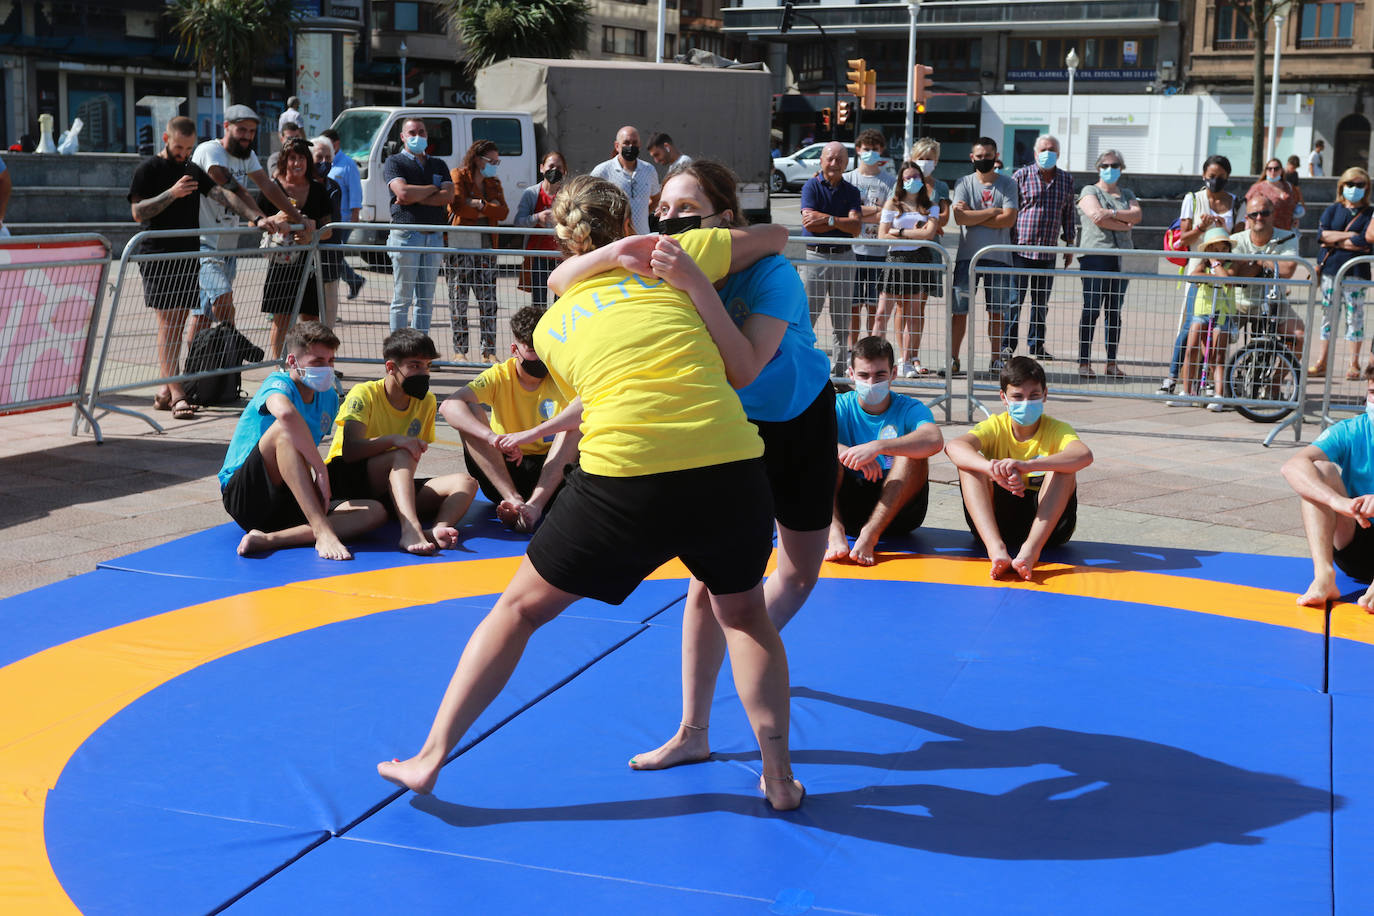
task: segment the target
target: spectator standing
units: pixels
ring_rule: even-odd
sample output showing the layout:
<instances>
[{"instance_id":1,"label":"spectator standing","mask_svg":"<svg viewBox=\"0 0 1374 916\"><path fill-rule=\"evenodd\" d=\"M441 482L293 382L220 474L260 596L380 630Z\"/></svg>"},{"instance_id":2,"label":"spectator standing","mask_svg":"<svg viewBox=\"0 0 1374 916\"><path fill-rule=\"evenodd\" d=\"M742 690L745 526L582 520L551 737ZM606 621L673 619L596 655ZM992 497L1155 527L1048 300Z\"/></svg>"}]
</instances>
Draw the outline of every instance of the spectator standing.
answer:
<instances>
[{"instance_id":1,"label":"spectator standing","mask_svg":"<svg viewBox=\"0 0 1374 916\"><path fill-rule=\"evenodd\" d=\"M324 185L330 201L330 213L325 223L321 223L318 228L323 229L328 226L328 235L321 235L320 265L323 300L323 313L324 323L332 327L338 314L338 291L337 282L341 275L342 254L339 248L341 235L337 227L341 220L343 201L343 191L339 183L329 176L334 153L332 143L322 135L311 144L314 160L314 179Z\"/></svg>"},{"instance_id":2,"label":"spectator standing","mask_svg":"<svg viewBox=\"0 0 1374 916\"><path fill-rule=\"evenodd\" d=\"M923 330L925 305L929 295L943 296L943 270L920 270L915 265L934 264L937 260L932 250L912 243L937 239L940 229L938 205L932 200L920 168L913 162L904 162L901 167L901 184L885 204L880 215L879 237L899 241L888 249L885 269L882 274L880 298L873 326L873 336L883 338L888 314L893 312L903 319L900 337L903 354L910 354L893 370L902 377L916 377L926 372L917 357Z\"/></svg>"},{"instance_id":3,"label":"spectator standing","mask_svg":"<svg viewBox=\"0 0 1374 916\"><path fill-rule=\"evenodd\" d=\"M1107 150L1096 161L1100 181L1084 188L1078 203L1082 216L1080 248L1102 249L1102 254L1083 254L1080 258L1083 304L1079 327L1079 376L1085 379L1095 378L1091 363L1091 347L1098 315L1102 313L1107 359L1103 374L1113 377L1124 377L1125 373L1118 367L1117 356L1121 327L1121 311L1128 280L1112 277L1088 276L1089 273L1119 273L1121 269L1121 251L1133 249L1131 230L1142 219L1142 208L1134 193L1117 185L1124 166L1124 159L1117 150Z\"/></svg>"},{"instance_id":4,"label":"spectator standing","mask_svg":"<svg viewBox=\"0 0 1374 916\"><path fill-rule=\"evenodd\" d=\"M321 298L308 251L297 251L269 257L261 309L272 317L268 352L274 358L280 355L286 332L296 306L298 289L300 293L299 317L301 321L318 321ZM290 203L303 214L303 228L290 233L291 244L308 244L321 224L327 227L318 233L322 240L329 237L328 223L333 212L328 192L323 182L315 180L313 150L305 139L294 139L282 150L273 179ZM303 271L306 275L303 291L301 285ZM267 208L272 209L271 201L266 201Z\"/></svg>"},{"instance_id":5,"label":"spectator standing","mask_svg":"<svg viewBox=\"0 0 1374 916\"><path fill-rule=\"evenodd\" d=\"M1287 182L1294 187L1299 187L1300 183L1300 158L1296 155L1290 155L1286 161L1286 168L1284 177Z\"/></svg>"},{"instance_id":6,"label":"spectator standing","mask_svg":"<svg viewBox=\"0 0 1374 916\"><path fill-rule=\"evenodd\" d=\"M1313 148L1308 157L1307 163L1309 176L1314 177L1321 177L1325 175L1323 153L1325 146L1324 140L1319 139L1315 141Z\"/></svg>"},{"instance_id":7,"label":"spectator standing","mask_svg":"<svg viewBox=\"0 0 1374 916\"><path fill-rule=\"evenodd\" d=\"M305 139L305 132L303 126L298 121L288 121L281 125L278 132L279 148L270 155L267 164L266 170L269 175L275 175L277 171L276 166L279 157L290 141L297 139Z\"/></svg>"},{"instance_id":8,"label":"spectator standing","mask_svg":"<svg viewBox=\"0 0 1374 916\"><path fill-rule=\"evenodd\" d=\"M822 240L857 237L862 226L862 203L858 190L843 178L849 158L843 144L832 141L823 148L820 159L821 170L803 185L800 200L803 236L808 238L803 276L813 328L828 298L833 340L833 375L839 377L848 369L847 343L851 317L851 300L854 269L834 263L850 261L854 256L851 246L831 243Z\"/></svg>"},{"instance_id":9,"label":"spectator standing","mask_svg":"<svg viewBox=\"0 0 1374 916\"><path fill-rule=\"evenodd\" d=\"M653 135L650 141L648 149L650 155L657 165L667 167L668 175L692 163L692 158L675 146L671 137L667 133L660 132Z\"/></svg>"},{"instance_id":10,"label":"spectator standing","mask_svg":"<svg viewBox=\"0 0 1374 916\"><path fill-rule=\"evenodd\" d=\"M1272 226L1284 230L1292 230L1300 216L1301 192L1284 178L1282 161L1275 157L1265 163L1263 176L1252 184L1245 194L1245 198L1253 201L1257 196L1262 198L1272 210Z\"/></svg>"},{"instance_id":11,"label":"spectator standing","mask_svg":"<svg viewBox=\"0 0 1374 916\"><path fill-rule=\"evenodd\" d=\"M915 142L911 150L912 160L921 172L928 196L934 205L930 215L937 220L939 228L934 239L940 240L950 219L951 192L947 183L933 176L940 159L941 147L938 141L925 136ZM899 307L893 311L892 319L901 350L901 360L898 367L899 374L906 379L916 377L929 371L920 365L918 354L921 342L924 320L923 310L919 315L910 314L907 308ZM927 248L929 262L936 265L938 272L927 277L923 285L928 296L944 299L943 261Z\"/></svg>"},{"instance_id":12,"label":"spectator standing","mask_svg":"<svg viewBox=\"0 0 1374 916\"><path fill-rule=\"evenodd\" d=\"M253 149L259 122L258 115L246 105L232 105L225 109L223 138L205 140L197 146L191 159L223 190L221 194L203 194L200 199L200 226L201 230L238 228L241 217L249 219L252 227L282 233L288 225L301 223L302 215L262 168ZM239 247L239 235L234 233L217 233L200 237L199 309L188 333L192 339L208 319L229 320L233 318L233 285L237 264L237 258L219 254ZM250 179L266 201L270 201L282 215L269 220L244 184Z\"/></svg>"},{"instance_id":13,"label":"spectator standing","mask_svg":"<svg viewBox=\"0 0 1374 916\"><path fill-rule=\"evenodd\" d=\"M874 239L878 237L878 224L884 204L891 196L896 185L896 174L882 169L882 160L885 150L885 139L880 131L868 128L856 138L855 147L858 161L854 168L844 173L843 178L858 190L861 203L861 238ZM870 264L856 268L852 300L853 317L847 345L850 351L856 345L861 328L865 327L863 313L867 309L874 335L882 336L883 330L878 330L880 283L887 254L887 247L879 245L856 245L853 250L857 260Z\"/></svg>"},{"instance_id":14,"label":"spectator standing","mask_svg":"<svg viewBox=\"0 0 1374 916\"><path fill-rule=\"evenodd\" d=\"M482 362L496 364L496 255L487 253L452 254L448 267L449 303L453 318L452 338L456 361L467 361L469 344L467 307L469 290L478 303L480 327L480 355ZM490 140L477 140L466 152L460 166L451 172L454 198L450 205L450 223L455 226L496 225L510 213L499 177L500 155L496 143ZM473 251L496 248L496 236L475 232L450 233L451 247Z\"/></svg>"},{"instance_id":15,"label":"spectator standing","mask_svg":"<svg viewBox=\"0 0 1374 916\"><path fill-rule=\"evenodd\" d=\"M526 188L520 197L514 222L517 226L553 229L552 204L567 172L566 161L559 151L549 151L542 160L537 183ZM524 243L527 249L550 252L542 256L527 256L521 272L528 271L532 305L541 310L547 307L548 301L547 281L559 258L557 238L551 235L529 236Z\"/></svg>"},{"instance_id":16,"label":"spectator standing","mask_svg":"<svg viewBox=\"0 0 1374 916\"><path fill-rule=\"evenodd\" d=\"M300 110L301 104L299 97L293 96L288 98L286 107L279 116L278 123L279 134L287 124L295 124L304 133L304 123L303 116Z\"/></svg>"},{"instance_id":17,"label":"spectator standing","mask_svg":"<svg viewBox=\"0 0 1374 916\"><path fill-rule=\"evenodd\" d=\"M1011 230L1017 220L1018 192L1015 180L994 171L998 160L996 141L983 136L974 143L970 156L975 172L961 178L954 190L951 211L955 223L961 226L962 232L957 254L954 278L955 295L950 346L950 373L957 375L960 371L958 355L966 332L971 296L977 292L970 288L970 268L972 256L984 246L1011 244ZM993 354L992 369L1000 369L1009 355L1002 348L1004 314L1013 294L1011 277L1004 274L982 273L984 294L988 315L988 333ZM981 265L1011 266L1010 253L1005 251L992 254L980 261Z\"/></svg>"},{"instance_id":18,"label":"spectator standing","mask_svg":"<svg viewBox=\"0 0 1374 916\"><path fill-rule=\"evenodd\" d=\"M218 188L204 171L188 161L196 146L195 124L187 117L171 118L163 134L164 149L142 162L134 172L128 196L133 219L149 230L198 230L200 195ZM138 265L146 305L154 310L157 320L158 373L172 381L165 382L154 397L154 409L171 411L174 418L181 420L194 418L195 408L187 401L184 387L173 378L178 375L181 339L188 316L196 306L198 264L194 258L139 260ZM158 254L197 251L200 242L195 234L180 237L150 238L140 244L137 254Z\"/></svg>"},{"instance_id":19,"label":"spectator standing","mask_svg":"<svg viewBox=\"0 0 1374 916\"><path fill-rule=\"evenodd\" d=\"M1370 177L1364 169L1352 166L1342 174L1337 186L1337 200L1328 207L1321 217L1319 234L1322 251L1318 261L1324 319L1315 364L1308 369L1310 375L1326 375L1328 339L1335 321L1337 303L1333 302L1335 276L1346 262L1355 256L1370 254L1371 246L1367 236L1371 224ZM1350 366L1346 374L1347 379L1356 380L1361 378L1359 348L1364 336L1364 288L1344 284L1341 296L1344 313L1345 337L1351 344ZM1370 280L1368 265L1357 265L1346 275L1353 279Z\"/></svg>"},{"instance_id":20,"label":"spectator standing","mask_svg":"<svg viewBox=\"0 0 1374 916\"><path fill-rule=\"evenodd\" d=\"M332 144L333 154L327 176L340 185L342 195L340 206L340 222L358 222L363 199L363 193L359 168L353 158L342 151L340 134L331 127L320 134ZM364 278L347 263L346 254L341 254L339 262L340 273L348 288L348 299L355 299L365 282ZM344 245L348 240L350 230L336 226L335 233L339 245Z\"/></svg>"},{"instance_id":21,"label":"spectator standing","mask_svg":"<svg viewBox=\"0 0 1374 916\"><path fill-rule=\"evenodd\" d=\"M453 200L454 190L447 166L442 160L427 154L427 129L423 118L413 117L402 122L400 137L404 148L384 161L383 173L390 195L391 228L387 242L393 267L393 290L389 326L392 331L412 326L426 334L430 328L434 288L442 255L429 249L443 247L443 232L410 227L442 225L447 222L446 208Z\"/></svg>"},{"instance_id":22,"label":"spectator standing","mask_svg":"<svg viewBox=\"0 0 1374 916\"><path fill-rule=\"evenodd\" d=\"M1016 243L1031 246L1054 246L1061 237L1068 247L1075 243L1075 188L1071 174L1057 166L1060 144L1054 136L1046 134L1037 138L1034 147L1035 162L1019 169L1012 175L1018 190L1019 205L1014 232ZM1012 263L1020 269L1015 279L1014 299L1008 310L1002 345L1004 359L1018 347L1021 307L1029 290L1031 305L1026 341L1029 354L1037 360L1053 360L1045 348L1046 314L1054 276L1042 272L1054 269L1054 255L1040 252L1013 252ZM1068 269L1074 258L1073 253L1064 253L1064 267Z\"/></svg>"},{"instance_id":23,"label":"spectator standing","mask_svg":"<svg viewBox=\"0 0 1374 916\"><path fill-rule=\"evenodd\" d=\"M617 133L613 146L616 155L592 168L591 176L609 181L625 193L630 202L632 226L635 234L646 234L650 231L649 214L657 205L660 189L660 181L653 167L643 166L639 160L640 138L638 130L632 126L623 126Z\"/></svg>"}]
</instances>

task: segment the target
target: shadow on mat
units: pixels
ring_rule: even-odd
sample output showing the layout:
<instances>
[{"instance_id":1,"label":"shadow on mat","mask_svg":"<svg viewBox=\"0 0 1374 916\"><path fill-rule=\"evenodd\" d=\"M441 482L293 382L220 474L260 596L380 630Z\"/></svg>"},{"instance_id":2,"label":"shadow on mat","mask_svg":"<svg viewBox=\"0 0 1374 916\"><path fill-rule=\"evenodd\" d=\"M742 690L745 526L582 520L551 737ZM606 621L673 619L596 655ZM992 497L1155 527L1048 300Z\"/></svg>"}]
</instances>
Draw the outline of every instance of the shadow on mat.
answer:
<instances>
[{"instance_id":1,"label":"shadow on mat","mask_svg":"<svg viewBox=\"0 0 1374 916\"><path fill-rule=\"evenodd\" d=\"M1340 797L1280 775L1245 770L1174 747L1132 738L1040 727L1001 731L976 728L944 717L894 705L839 696L805 688L793 688L793 697L832 703L953 739L927 742L915 750L893 753L823 750L793 752L794 764L873 767L886 773L1015 768L1044 764L1057 766L1071 775L1034 781L997 796L935 784L876 784L852 790L809 794L799 813L773 813L757 795L710 793L665 798L519 809L494 809L460 805L417 795L411 805L458 828L515 822L657 819L721 811L756 817L786 817L837 834L890 845L968 857L1015 860L1093 860L1160 855L1212 844L1259 845L1265 841L1253 832L1343 805ZM712 755L715 760L759 760L754 753ZM928 815L882 809L924 807Z\"/></svg>"}]
</instances>

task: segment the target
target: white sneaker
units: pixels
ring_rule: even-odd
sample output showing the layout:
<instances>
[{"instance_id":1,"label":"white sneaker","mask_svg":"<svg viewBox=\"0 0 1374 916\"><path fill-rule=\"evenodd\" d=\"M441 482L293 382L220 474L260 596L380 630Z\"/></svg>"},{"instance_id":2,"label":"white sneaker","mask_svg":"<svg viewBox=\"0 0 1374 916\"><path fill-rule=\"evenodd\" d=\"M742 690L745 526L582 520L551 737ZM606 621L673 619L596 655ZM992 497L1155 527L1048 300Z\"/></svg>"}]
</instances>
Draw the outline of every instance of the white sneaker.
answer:
<instances>
[{"instance_id":1,"label":"white sneaker","mask_svg":"<svg viewBox=\"0 0 1374 916\"><path fill-rule=\"evenodd\" d=\"M1204 386L1202 392L1202 396L1207 397L1215 397L1215 390L1214 385L1209 383Z\"/></svg>"},{"instance_id":2,"label":"white sneaker","mask_svg":"<svg viewBox=\"0 0 1374 916\"><path fill-rule=\"evenodd\" d=\"M1171 408L1192 406L1192 402L1177 400L1169 400L1165 402L1165 406Z\"/></svg>"},{"instance_id":3,"label":"white sneaker","mask_svg":"<svg viewBox=\"0 0 1374 916\"><path fill-rule=\"evenodd\" d=\"M1219 403L1214 402L1206 405L1206 409L1211 412L1217 413L1222 412L1226 409L1225 406Z\"/></svg>"},{"instance_id":4,"label":"white sneaker","mask_svg":"<svg viewBox=\"0 0 1374 916\"><path fill-rule=\"evenodd\" d=\"M1163 395L1169 395L1175 393L1177 383L1176 379L1169 377L1165 377L1162 382L1156 393Z\"/></svg>"},{"instance_id":5,"label":"white sneaker","mask_svg":"<svg viewBox=\"0 0 1374 916\"><path fill-rule=\"evenodd\" d=\"M915 373L911 365L908 361L902 361L899 365L897 374L901 377L906 378L911 378L915 376Z\"/></svg>"}]
</instances>

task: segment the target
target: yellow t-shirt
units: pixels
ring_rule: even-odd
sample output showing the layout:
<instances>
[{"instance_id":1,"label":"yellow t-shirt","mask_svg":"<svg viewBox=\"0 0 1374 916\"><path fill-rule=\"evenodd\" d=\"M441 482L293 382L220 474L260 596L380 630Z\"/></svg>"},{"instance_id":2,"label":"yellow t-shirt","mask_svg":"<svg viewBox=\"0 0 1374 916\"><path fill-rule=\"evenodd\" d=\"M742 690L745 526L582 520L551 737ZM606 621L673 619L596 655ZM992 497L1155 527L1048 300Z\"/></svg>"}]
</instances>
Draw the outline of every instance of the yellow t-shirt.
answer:
<instances>
[{"instance_id":1,"label":"yellow t-shirt","mask_svg":"<svg viewBox=\"0 0 1374 916\"><path fill-rule=\"evenodd\" d=\"M517 370L519 358L511 358L484 371L467 385L479 402L491 408L490 423L493 431L499 434L518 432L529 429L555 416L567 407L568 401L551 377L545 377L534 391L528 391L520 382ZM547 436L540 440L522 445L522 454L533 455L547 454L555 436Z\"/></svg>"},{"instance_id":2,"label":"yellow t-shirt","mask_svg":"<svg viewBox=\"0 0 1374 916\"><path fill-rule=\"evenodd\" d=\"M433 442L437 401L432 391L420 400L411 398L405 411L397 411L386 398L384 378L356 384L349 392L335 422L339 429L333 437L326 464L341 456L344 441L343 426L347 421L359 421L365 425L368 439L391 435L401 435L421 438L424 442Z\"/></svg>"},{"instance_id":3,"label":"yellow t-shirt","mask_svg":"<svg viewBox=\"0 0 1374 916\"><path fill-rule=\"evenodd\" d=\"M552 304L537 326L533 344L566 397L582 396L583 410L580 464L585 471L602 476L629 477L709 466L761 456L764 447L727 380L720 355L688 295L655 278L642 278L619 268L579 282ZM677 239L713 282L727 275L730 257L729 230L711 229L686 231Z\"/></svg>"},{"instance_id":4,"label":"yellow t-shirt","mask_svg":"<svg viewBox=\"0 0 1374 916\"><path fill-rule=\"evenodd\" d=\"M1009 459L1023 461L1052 456L1060 452L1071 442L1080 439L1067 423L1042 415L1034 434L1027 440L1019 441L1014 437L1010 415L1004 411L985 419L969 430L979 441L981 455L990 460ZM1027 489L1035 490L1039 489L1044 472L1037 471L1027 474Z\"/></svg>"}]
</instances>

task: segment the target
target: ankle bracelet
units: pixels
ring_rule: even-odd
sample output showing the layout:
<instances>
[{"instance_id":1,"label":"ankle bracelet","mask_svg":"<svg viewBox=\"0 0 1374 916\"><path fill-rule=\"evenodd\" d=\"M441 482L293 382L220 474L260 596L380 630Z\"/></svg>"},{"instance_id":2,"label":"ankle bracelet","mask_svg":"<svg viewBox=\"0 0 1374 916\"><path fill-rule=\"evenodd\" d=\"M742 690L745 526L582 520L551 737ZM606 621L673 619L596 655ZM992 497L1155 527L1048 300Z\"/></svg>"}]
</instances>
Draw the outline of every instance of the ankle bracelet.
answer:
<instances>
[{"instance_id":1,"label":"ankle bracelet","mask_svg":"<svg viewBox=\"0 0 1374 916\"><path fill-rule=\"evenodd\" d=\"M707 726L698 726L689 724L684 721L680 723L681 727L685 728L692 731L702 731L706 730Z\"/></svg>"}]
</instances>

